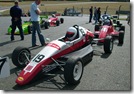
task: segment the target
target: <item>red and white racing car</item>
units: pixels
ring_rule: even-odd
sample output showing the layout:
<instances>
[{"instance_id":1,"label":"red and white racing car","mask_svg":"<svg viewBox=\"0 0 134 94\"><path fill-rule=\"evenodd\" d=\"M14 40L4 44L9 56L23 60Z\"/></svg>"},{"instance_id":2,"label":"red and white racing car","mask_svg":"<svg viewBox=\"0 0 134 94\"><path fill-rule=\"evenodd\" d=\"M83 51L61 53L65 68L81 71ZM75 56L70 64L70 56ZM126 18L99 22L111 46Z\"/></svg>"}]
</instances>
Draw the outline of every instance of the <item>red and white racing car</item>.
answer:
<instances>
[{"instance_id":1,"label":"red and white racing car","mask_svg":"<svg viewBox=\"0 0 134 94\"><path fill-rule=\"evenodd\" d=\"M23 67L25 68L21 71L16 80L16 83L19 85L23 85L27 84L31 81L41 72L46 73L51 73L49 72L57 68L58 68L63 72L65 80L68 84L77 84L79 83L83 73L84 65L85 63L90 61L91 59L92 61L93 53L92 42L94 39L94 35L92 32L85 28L77 25L74 25L73 28L75 28L77 30L77 34L75 39L71 41L66 41L65 42L66 36L64 36L58 39L54 40L46 45L42 50L31 59L31 53L29 49L25 47L18 47L13 51L12 56L12 61L15 66L19 67ZM106 39L107 46L108 45L110 45ZM104 52L106 53L110 52L108 50L104 50L109 52ZM104 47L106 49L110 49L105 47ZM105 45L105 42L104 43Z\"/></svg>"},{"instance_id":2,"label":"red and white racing car","mask_svg":"<svg viewBox=\"0 0 134 94\"><path fill-rule=\"evenodd\" d=\"M59 25L64 23L64 19L62 18L59 19L55 14L52 14L52 18L51 16L48 21L49 22L49 26L59 26Z\"/></svg>"},{"instance_id":3,"label":"red and white racing car","mask_svg":"<svg viewBox=\"0 0 134 94\"><path fill-rule=\"evenodd\" d=\"M111 52L113 48L113 43L112 42L116 39L118 39L120 45L121 44L122 45L124 41L125 27L125 26L118 27L114 27L112 21L109 19L105 19L103 23L103 25L95 25L95 28L94 35L98 43L98 44L102 44L103 46L103 42L104 44L106 37L108 40L108 37L111 41L111 43L110 47L107 48L109 48L112 49L108 51ZM105 47L109 46L110 45L106 45ZM107 50L106 48L105 50Z\"/></svg>"}]
</instances>

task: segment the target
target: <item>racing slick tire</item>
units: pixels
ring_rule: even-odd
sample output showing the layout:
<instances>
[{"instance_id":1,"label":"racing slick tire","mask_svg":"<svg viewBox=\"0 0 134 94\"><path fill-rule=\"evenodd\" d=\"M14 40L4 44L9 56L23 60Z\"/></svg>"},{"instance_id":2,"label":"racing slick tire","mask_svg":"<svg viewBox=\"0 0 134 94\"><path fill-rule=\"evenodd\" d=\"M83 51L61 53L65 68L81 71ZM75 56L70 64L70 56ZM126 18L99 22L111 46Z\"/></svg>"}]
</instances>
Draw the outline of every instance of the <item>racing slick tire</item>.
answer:
<instances>
[{"instance_id":1,"label":"racing slick tire","mask_svg":"<svg viewBox=\"0 0 134 94\"><path fill-rule=\"evenodd\" d=\"M31 34L32 28L29 24L28 29L28 34Z\"/></svg>"},{"instance_id":2,"label":"racing slick tire","mask_svg":"<svg viewBox=\"0 0 134 94\"><path fill-rule=\"evenodd\" d=\"M120 25L120 21L117 21L117 25Z\"/></svg>"},{"instance_id":3,"label":"racing slick tire","mask_svg":"<svg viewBox=\"0 0 134 94\"><path fill-rule=\"evenodd\" d=\"M60 25L60 21L58 19L56 22L56 26L59 26Z\"/></svg>"},{"instance_id":4,"label":"racing slick tire","mask_svg":"<svg viewBox=\"0 0 134 94\"><path fill-rule=\"evenodd\" d=\"M71 85L75 85L79 83L81 78L83 74L83 70L84 70L83 64L80 59L76 59L70 58L67 60L65 67L64 65L64 77L66 82Z\"/></svg>"},{"instance_id":5,"label":"racing slick tire","mask_svg":"<svg viewBox=\"0 0 134 94\"><path fill-rule=\"evenodd\" d=\"M13 64L16 66L21 68L26 66L31 58L31 53L29 49L24 47L19 47L15 48L12 54L12 58L11 56Z\"/></svg>"},{"instance_id":6,"label":"racing slick tire","mask_svg":"<svg viewBox=\"0 0 134 94\"><path fill-rule=\"evenodd\" d=\"M95 25L95 31L99 31L100 29L100 25Z\"/></svg>"},{"instance_id":7,"label":"racing slick tire","mask_svg":"<svg viewBox=\"0 0 134 94\"><path fill-rule=\"evenodd\" d=\"M43 28L44 26L45 20L42 20L40 24L40 27Z\"/></svg>"},{"instance_id":8,"label":"racing slick tire","mask_svg":"<svg viewBox=\"0 0 134 94\"><path fill-rule=\"evenodd\" d=\"M119 37L118 38L119 44L123 44L124 40L124 32L122 31L119 32Z\"/></svg>"},{"instance_id":9,"label":"racing slick tire","mask_svg":"<svg viewBox=\"0 0 134 94\"><path fill-rule=\"evenodd\" d=\"M125 26L121 26L120 30L125 32Z\"/></svg>"},{"instance_id":10,"label":"racing slick tire","mask_svg":"<svg viewBox=\"0 0 134 94\"><path fill-rule=\"evenodd\" d=\"M62 24L64 23L64 19L62 18L60 18L61 25Z\"/></svg>"},{"instance_id":11,"label":"racing slick tire","mask_svg":"<svg viewBox=\"0 0 134 94\"><path fill-rule=\"evenodd\" d=\"M113 40L111 36L107 36L104 41L104 51L107 55L107 53L111 53L113 49Z\"/></svg>"},{"instance_id":12,"label":"racing slick tire","mask_svg":"<svg viewBox=\"0 0 134 94\"><path fill-rule=\"evenodd\" d=\"M44 22L44 25L45 29L49 29L49 22Z\"/></svg>"},{"instance_id":13,"label":"racing slick tire","mask_svg":"<svg viewBox=\"0 0 134 94\"><path fill-rule=\"evenodd\" d=\"M12 25L9 26L12 28Z\"/></svg>"}]
</instances>

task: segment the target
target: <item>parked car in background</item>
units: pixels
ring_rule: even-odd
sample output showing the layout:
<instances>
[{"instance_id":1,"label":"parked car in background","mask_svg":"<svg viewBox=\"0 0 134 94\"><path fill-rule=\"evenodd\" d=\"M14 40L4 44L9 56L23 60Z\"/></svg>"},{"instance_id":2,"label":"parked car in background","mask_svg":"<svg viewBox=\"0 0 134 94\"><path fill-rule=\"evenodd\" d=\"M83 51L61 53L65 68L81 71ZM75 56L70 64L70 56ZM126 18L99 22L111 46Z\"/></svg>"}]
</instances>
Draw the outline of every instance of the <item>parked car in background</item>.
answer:
<instances>
[{"instance_id":1,"label":"parked car in background","mask_svg":"<svg viewBox=\"0 0 134 94\"><path fill-rule=\"evenodd\" d=\"M82 13L78 11L73 8L68 8L67 10L67 7L64 11L63 16L78 16Z\"/></svg>"}]
</instances>

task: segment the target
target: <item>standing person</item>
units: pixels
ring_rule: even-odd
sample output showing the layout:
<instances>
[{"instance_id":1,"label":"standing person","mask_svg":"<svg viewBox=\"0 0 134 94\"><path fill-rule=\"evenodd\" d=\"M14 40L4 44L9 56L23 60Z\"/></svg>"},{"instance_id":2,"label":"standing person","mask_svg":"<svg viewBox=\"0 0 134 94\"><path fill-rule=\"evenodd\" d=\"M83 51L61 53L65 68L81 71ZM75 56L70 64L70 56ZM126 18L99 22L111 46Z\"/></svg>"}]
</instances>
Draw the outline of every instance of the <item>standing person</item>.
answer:
<instances>
[{"instance_id":1,"label":"standing person","mask_svg":"<svg viewBox=\"0 0 134 94\"><path fill-rule=\"evenodd\" d=\"M94 7L94 18L93 18L95 21L95 25L97 22L97 9L98 8Z\"/></svg>"},{"instance_id":2,"label":"standing person","mask_svg":"<svg viewBox=\"0 0 134 94\"><path fill-rule=\"evenodd\" d=\"M100 20L101 13L100 6L97 11L98 17L97 15L98 19L98 23Z\"/></svg>"},{"instance_id":3,"label":"standing person","mask_svg":"<svg viewBox=\"0 0 134 94\"><path fill-rule=\"evenodd\" d=\"M41 11L40 10L38 6L41 2L41 0L36 0L31 4L30 11L31 18L32 24L32 30L33 28L32 35L32 47L37 46L36 41L36 31L37 31L41 45L44 46L45 45L45 41L44 37L41 33L40 24L39 25Z\"/></svg>"},{"instance_id":4,"label":"standing person","mask_svg":"<svg viewBox=\"0 0 134 94\"><path fill-rule=\"evenodd\" d=\"M93 14L93 6L91 6L91 8L89 10L90 17L89 18L89 23L91 23Z\"/></svg>"},{"instance_id":5,"label":"standing person","mask_svg":"<svg viewBox=\"0 0 134 94\"><path fill-rule=\"evenodd\" d=\"M12 26L11 37L11 41L15 40L14 39L14 33L17 26L20 32L21 41L22 40L24 40L24 36L22 26L22 19L21 18L22 14L22 10L19 6L19 5L18 1L15 1L14 3L15 5L14 6L10 8L10 16L12 17L11 22L12 20Z\"/></svg>"},{"instance_id":6,"label":"standing person","mask_svg":"<svg viewBox=\"0 0 134 94\"><path fill-rule=\"evenodd\" d=\"M130 14L129 12L127 19L127 24L130 24Z\"/></svg>"},{"instance_id":7,"label":"standing person","mask_svg":"<svg viewBox=\"0 0 134 94\"><path fill-rule=\"evenodd\" d=\"M80 16L83 16L83 6L81 9L81 13L82 15Z\"/></svg>"}]
</instances>

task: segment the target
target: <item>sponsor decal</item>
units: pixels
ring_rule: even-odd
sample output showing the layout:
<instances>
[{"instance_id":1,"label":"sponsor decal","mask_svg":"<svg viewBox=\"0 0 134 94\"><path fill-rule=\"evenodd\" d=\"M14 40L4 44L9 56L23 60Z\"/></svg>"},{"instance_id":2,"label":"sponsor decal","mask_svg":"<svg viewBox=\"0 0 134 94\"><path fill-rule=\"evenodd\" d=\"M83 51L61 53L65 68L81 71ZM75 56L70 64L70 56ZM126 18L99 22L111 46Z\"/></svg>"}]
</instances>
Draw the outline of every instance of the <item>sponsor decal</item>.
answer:
<instances>
[{"instance_id":1,"label":"sponsor decal","mask_svg":"<svg viewBox=\"0 0 134 94\"><path fill-rule=\"evenodd\" d=\"M46 45L57 49L60 50L60 48L57 44L53 43L48 43L50 44Z\"/></svg>"},{"instance_id":2,"label":"sponsor decal","mask_svg":"<svg viewBox=\"0 0 134 94\"><path fill-rule=\"evenodd\" d=\"M18 81L23 81L25 79L22 77L18 77Z\"/></svg>"},{"instance_id":3,"label":"sponsor decal","mask_svg":"<svg viewBox=\"0 0 134 94\"><path fill-rule=\"evenodd\" d=\"M28 71L30 71L33 67L34 66L28 65L29 66L25 69Z\"/></svg>"}]
</instances>

